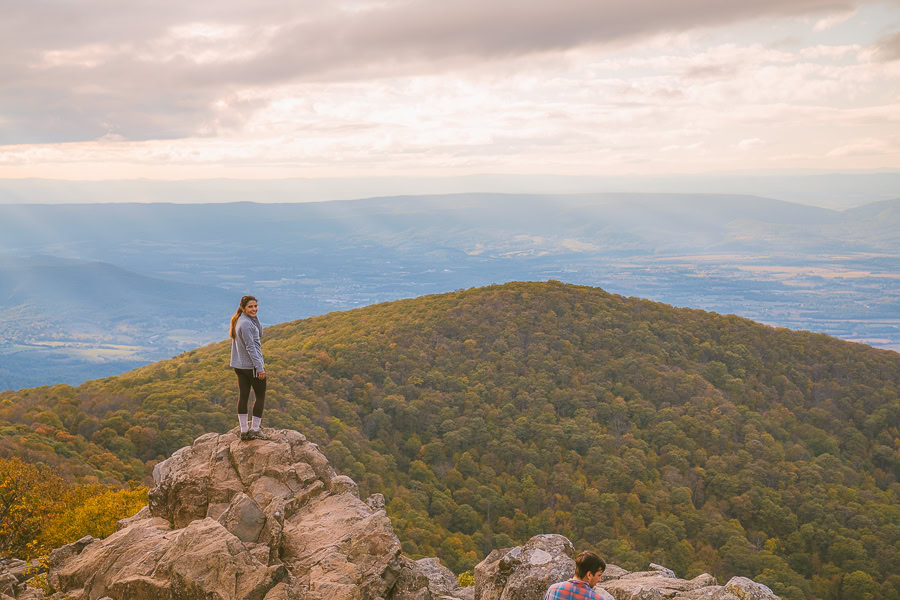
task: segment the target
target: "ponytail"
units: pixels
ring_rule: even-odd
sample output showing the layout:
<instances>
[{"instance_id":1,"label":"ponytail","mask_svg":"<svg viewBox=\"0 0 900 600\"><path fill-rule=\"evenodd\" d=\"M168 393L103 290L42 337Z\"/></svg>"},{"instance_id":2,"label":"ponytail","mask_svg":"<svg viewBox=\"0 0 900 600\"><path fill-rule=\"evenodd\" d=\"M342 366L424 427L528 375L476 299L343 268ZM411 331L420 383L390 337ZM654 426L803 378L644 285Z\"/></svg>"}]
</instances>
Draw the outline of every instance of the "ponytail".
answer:
<instances>
[{"instance_id":1,"label":"ponytail","mask_svg":"<svg viewBox=\"0 0 900 600\"><path fill-rule=\"evenodd\" d=\"M239 318L243 313L243 308L251 301L259 301L253 296L248 295L241 298L240 304L230 322L230 339L236 339L236 324Z\"/></svg>"},{"instance_id":2,"label":"ponytail","mask_svg":"<svg viewBox=\"0 0 900 600\"><path fill-rule=\"evenodd\" d=\"M236 334L235 329L237 321L243 312L242 308L238 307L234 315L231 319L230 324L230 335L231 339L235 339Z\"/></svg>"}]
</instances>

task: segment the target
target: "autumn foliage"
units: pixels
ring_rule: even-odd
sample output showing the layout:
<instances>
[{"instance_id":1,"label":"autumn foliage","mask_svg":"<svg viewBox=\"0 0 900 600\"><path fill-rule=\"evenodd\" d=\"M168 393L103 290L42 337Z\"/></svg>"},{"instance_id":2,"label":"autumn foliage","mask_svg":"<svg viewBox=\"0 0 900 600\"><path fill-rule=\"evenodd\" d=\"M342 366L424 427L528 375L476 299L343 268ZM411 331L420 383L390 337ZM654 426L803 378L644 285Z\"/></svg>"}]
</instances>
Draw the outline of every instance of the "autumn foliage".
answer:
<instances>
[{"instance_id":1,"label":"autumn foliage","mask_svg":"<svg viewBox=\"0 0 900 600\"><path fill-rule=\"evenodd\" d=\"M362 495L381 492L405 552L412 557L437 556L458 573L470 569L492 549L521 543L537 533L559 533L632 571L660 562L687 578L707 570L723 580L737 573L765 583L787 600L864 598L900 600L900 355L820 335L768 327L741 319L608 294L602 290L550 282L509 284L388 303L267 328L263 346L270 378L264 425L299 430L321 446L335 467L358 481ZM54 386L0 394L0 453L50 465L68 478L87 484L143 482L153 465L203 433L235 427L236 383L227 366L228 344L222 342L122 375L79 386Z\"/></svg>"},{"instance_id":2,"label":"autumn foliage","mask_svg":"<svg viewBox=\"0 0 900 600\"><path fill-rule=\"evenodd\" d=\"M47 554L51 550L89 535L99 538L106 537L114 532L119 519L135 514L147 501L147 489L140 487L124 490L115 489L100 485L71 485L49 469L27 464L16 458L0 459L0 557L36 558Z\"/></svg>"}]
</instances>

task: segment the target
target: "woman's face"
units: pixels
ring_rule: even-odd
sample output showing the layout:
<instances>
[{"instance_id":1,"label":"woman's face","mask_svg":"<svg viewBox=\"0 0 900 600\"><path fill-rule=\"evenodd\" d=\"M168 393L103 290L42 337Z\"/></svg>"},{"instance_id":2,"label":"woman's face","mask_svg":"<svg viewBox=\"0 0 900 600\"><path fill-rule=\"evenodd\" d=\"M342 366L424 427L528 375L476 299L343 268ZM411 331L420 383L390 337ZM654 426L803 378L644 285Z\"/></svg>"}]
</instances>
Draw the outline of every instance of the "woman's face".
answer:
<instances>
[{"instance_id":1,"label":"woman's face","mask_svg":"<svg viewBox=\"0 0 900 600\"><path fill-rule=\"evenodd\" d=\"M251 300L243 307L243 312L250 317L256 317L258 310L258 304L256 300Z\"/></svg>"}]
</instances>

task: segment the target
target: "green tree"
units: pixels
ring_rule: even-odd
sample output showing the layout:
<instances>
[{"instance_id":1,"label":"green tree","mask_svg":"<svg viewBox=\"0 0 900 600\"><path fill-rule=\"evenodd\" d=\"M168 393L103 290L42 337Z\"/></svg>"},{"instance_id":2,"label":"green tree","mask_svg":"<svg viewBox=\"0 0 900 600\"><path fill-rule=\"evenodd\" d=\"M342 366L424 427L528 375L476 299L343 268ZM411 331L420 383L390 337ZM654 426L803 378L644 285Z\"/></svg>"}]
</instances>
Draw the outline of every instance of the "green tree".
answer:
<instances>
[{"instance_id":1,"label":"green tree","mask_svg":"<svg viewBox=\"0 0 900 600\"><path fill-rule=\"evenodd\" d=\"M843 579L841 587L841 600L876 600L878 596L879 592L878 586L869 574L862 571L855 571L846 575Z\"/></svg>"}]
</instances>

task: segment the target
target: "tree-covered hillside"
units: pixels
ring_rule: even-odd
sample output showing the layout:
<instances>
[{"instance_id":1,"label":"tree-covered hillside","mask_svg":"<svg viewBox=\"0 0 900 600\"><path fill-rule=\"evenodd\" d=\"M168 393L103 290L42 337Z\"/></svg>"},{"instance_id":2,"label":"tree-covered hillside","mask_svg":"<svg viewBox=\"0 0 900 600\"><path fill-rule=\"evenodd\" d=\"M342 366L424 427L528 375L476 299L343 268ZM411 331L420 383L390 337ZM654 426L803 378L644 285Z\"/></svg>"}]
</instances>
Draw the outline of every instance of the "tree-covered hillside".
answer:
<instances>
[{"instance_id":1,"label":"tree-covered hillside","mask_svg":"<svg viewBox=\"0 0 900 600\"><path fill-rule=\"evenodd\" d=\"M359 482L362 494L382 492L405 552L413 556L439 555L456 572L473 567L490 549L520 543L536 533L560 533L632 570L659 561L687 578L706 570L723 579L737 573L764 582L787 599L900 599L900 483L900 355L815 334L770 328L742 319L607 294L602 290L550 282L508 284L389 303L268 328L263 344L270 380L264 425L298 429L320 444L336 467ZM119 376L72 387L59 386L0 393L0 455L17 455L30 462L42 462L85 482L143 479L155 463L207 431L223 431L235 425L236 382L227 367L228 343L219 343Z\"/></svg>"}]
</instances>

